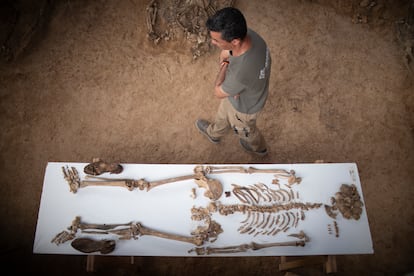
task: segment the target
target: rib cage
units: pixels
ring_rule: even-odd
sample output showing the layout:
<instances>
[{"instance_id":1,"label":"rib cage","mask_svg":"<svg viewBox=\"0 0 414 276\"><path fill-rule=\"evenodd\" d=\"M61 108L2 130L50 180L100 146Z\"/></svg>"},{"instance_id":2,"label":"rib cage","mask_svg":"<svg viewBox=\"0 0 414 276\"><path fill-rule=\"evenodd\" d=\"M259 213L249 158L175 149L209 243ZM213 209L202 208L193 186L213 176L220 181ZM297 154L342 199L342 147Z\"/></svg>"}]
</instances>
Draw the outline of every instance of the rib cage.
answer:
<instances>
[{"instance_id":1,"label":"rib cage","mask_svg":"<svg viewBox=\"0 0 414 276\"><path fill-rule=\"evenodd\" d=\"M280 232L285 232L292 228L296 228L300 220L305 220L305 215L304 211L321 207L322 203L305 203L299 202L299 194L294 192L291 188L274 190L262 183L246 186L240 186L232 183L233 193L242 204L223 205L216 202L216 210L222 215L227 215L239 212L246 214L246 218L242 221L238 231L242 234L250 234L255 236L260 235L275 235Z\"/></svg>"},{"instance_id":2,"label":"rib cage","mask_svg":"<svg viewBox=\"0 0 414 276\"><path fill-rule=\"evenodd\" d=\"M298 194L295 194L293 190L291 189L288 190L284 189L275 190L271 189L266 185L262 183L257 183L257 184L246 186L241 186L236 184L232 184L233 188L233 193L242 203L247 204L256 205L262 202L277 202L281 203L285 202L289 202L298 198Z\"/></svg>"}]
</instances>

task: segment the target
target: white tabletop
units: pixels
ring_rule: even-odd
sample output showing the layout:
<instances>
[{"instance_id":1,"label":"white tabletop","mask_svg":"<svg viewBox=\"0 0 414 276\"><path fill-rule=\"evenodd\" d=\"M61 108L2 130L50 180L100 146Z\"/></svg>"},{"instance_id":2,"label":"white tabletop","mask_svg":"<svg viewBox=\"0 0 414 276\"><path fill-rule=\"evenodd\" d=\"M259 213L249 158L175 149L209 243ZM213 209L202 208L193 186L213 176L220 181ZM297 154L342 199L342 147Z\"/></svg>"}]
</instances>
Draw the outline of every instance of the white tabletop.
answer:
<instances>
[{"instance_id":1,"label":"white tabletop","mask_svg":"<svg viewBox=\"0 0 414 276\"><path fill-rule=\"evenodd\" d=\"M301 183L288 186L286 179L280 179L280 186L273 184L275 173L234 173L208 174L207 178L220 180L224 193L217 201L220 205L243 204L233 193L227 197L225 192L232 192L233 184L246 187L260 183L275 191L282 189L293 195L291 201L298 203L319 203L322 207L306 210L289 210L293 220L301 215L305 215L286 230L273 235L240 233L239 229L248 214L238 213L225 216L215 212L211 212L211 218L222 226L223 231L215 241L206 241L201 247L224 247L255 243L265 244L299 240L289 235L303 231L309 239L304 246L275 246L258 250L249 249L244 252L234 253L217 253L209 256L268 256L373 254L373 247L357 165L353 163L314 163L310 164L216 164L211 166L241 166L245 168L294 170L297 177L303 178ZM71 240L58 245L51 241L59 233L68 229L75 218L79 216L83 222L97 224L116 224L136 222L154 230L188 237L203 222L191 220L191 207L207 207L211 200L204 196L205 189L198 187L193 179L163 185L147 191L136 189L131 191L122 187L110 187L92 186L80 188L76 193L71 192L62 172L62 167L76 168L82 180L86 180L83 170L87 163L50 162L46 167L33 251L39 254L65 254L80 255L85 254L71 247ZM78 231L76 237L90 237L97 240L112 239L116 241L116 248L109 255L128 256L199 256L192 249L197 248L194 244L145 235L135 239L119 240L117 235L87 234ZM209 166L209 164L121 164L125 170L119 174L103 173L100 177L116 179L143 179L151 181L192 174L196 165ZM339 190L342 184L355 185L363 203L362 214L358 220L345 218L339 213L335 219L327 215L324 205L332 205L331 199ZM256 204L266 206L276 203L261 201ZM196 198L191 197L193 187L196 191ZM270 214L272 221L278 214ZM273 227L281 227L275 223ZM337 224L338 232L334 231Z\"/></svg>"}]
</instances>

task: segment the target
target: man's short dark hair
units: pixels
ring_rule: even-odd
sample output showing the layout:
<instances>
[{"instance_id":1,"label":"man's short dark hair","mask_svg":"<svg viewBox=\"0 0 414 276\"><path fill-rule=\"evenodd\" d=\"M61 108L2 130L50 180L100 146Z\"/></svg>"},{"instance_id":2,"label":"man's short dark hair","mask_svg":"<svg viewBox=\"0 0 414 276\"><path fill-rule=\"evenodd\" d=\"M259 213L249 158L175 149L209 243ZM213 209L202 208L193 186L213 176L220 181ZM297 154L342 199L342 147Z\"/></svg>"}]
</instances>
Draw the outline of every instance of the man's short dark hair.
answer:
<instances>
[{"instance_id":1,"label":"man's short dark hair","mask_svg":"<svg viewBox=\"0 0 414 276\"><path fill-rule=\"evenodd\" d=\"M226 41L230 42L234 39L239 39L243 40L247 33L247 26L245 18L241 12L237 9L232 7L226 7L218 11L206 21L206 26L209 31L217 32L221 33L221 38Z\"/></svg>"}]
</instances>

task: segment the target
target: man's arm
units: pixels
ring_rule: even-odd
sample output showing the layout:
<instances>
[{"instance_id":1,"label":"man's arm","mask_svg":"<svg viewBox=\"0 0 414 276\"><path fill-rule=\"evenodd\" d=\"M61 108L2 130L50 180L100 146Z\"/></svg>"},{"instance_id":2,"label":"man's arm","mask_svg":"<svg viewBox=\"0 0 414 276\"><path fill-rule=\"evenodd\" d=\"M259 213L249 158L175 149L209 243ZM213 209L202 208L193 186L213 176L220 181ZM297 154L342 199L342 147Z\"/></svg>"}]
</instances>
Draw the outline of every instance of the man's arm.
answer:
<instances>
[{"instance_id":1,"label":"man's arm","mask_svg":"<svg viewBox=\"0 0 414 276\"><path fill-rule=\"evenodd\" d=\"M219 61L220 63L224 61L228 61L230 56L230 54L229 50L222 50L220 54L220 59Z\"/></svg>"},{"instance_id":2,"label":"man's arm","mask_svg":"<svg viewBox=\"0 0 414 276\"><path fill-rule=\"evenodd\" d=\"M219 59L220 65L220 69L215 82L215 90L214 95L220 99L231 96L223 90L221 86L225 79L226 73L229 63L230 52L227 50L222 50L220 54L220 61ZM235 94L234 99L238 99L240 95L236 95Z\"/></svg>"},{"instance_id":3,"label":"man's arm","mask_svg":"<svg viewBox=\"0 0 414 276\"><path fill-rule=\"evenodd\" d=\"M223 90L221 87L222 83L224 82L226 73L228 66L228 61L226 60L220 62L220 69L215 81L215 90L214 95L219 98L224 98L230 96L230 95L223 91Z\"/></svg>"},{"instance_id":4,"label":"man's arm","mask_svg":"<svg viewBox=\"0 0 414 276\"><path fill-rule=\"evenodd\" d=\"M227 69L229 63L225 60L226 61L221 62L220 69L215 82L215 90L214 95L220 99L231 96L223 90L221 86L224 81ZM241 96L238 94L232 97L235 99L237 99Z\"/></svg>"}]
</instances>

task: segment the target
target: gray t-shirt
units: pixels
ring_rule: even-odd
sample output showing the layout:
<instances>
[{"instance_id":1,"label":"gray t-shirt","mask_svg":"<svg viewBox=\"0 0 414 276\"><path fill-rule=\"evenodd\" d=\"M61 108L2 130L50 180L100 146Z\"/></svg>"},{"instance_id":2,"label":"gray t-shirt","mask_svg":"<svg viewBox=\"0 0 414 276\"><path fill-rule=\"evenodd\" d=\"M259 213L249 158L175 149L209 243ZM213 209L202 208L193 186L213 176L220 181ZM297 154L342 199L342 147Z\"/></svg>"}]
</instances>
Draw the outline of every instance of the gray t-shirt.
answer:
<instances>
[{"instance_id":1,"label":"gray t-shirt","mask_svg":"<svg viewBox=\"0 0 414 276\"><path fill-rule=\"evenodd\" d=\"M249 29L248 34L251 39L252 45L250 49L238 57L230 56L229 63L224 82L222 84L223 91L231 95L228 99L237 111L244 113L251 114L258 112L262 109L266 101L268 93L270 73L271 71L271 59L270 52L264 40L255 32ZM236 99L232 96L241 95Z\"/></svg>"}]
</instances>

